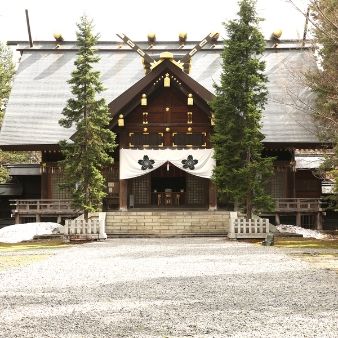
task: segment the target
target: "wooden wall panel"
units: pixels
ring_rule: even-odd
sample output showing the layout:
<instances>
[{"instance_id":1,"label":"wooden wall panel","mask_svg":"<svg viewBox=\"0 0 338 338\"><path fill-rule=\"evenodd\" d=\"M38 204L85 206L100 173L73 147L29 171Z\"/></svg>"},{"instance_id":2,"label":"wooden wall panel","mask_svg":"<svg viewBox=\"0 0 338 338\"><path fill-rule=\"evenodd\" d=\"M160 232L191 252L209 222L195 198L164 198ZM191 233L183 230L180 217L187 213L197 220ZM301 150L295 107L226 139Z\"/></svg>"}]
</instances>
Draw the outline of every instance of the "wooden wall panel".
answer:
<instances>
[{"instance_id":1,"label":"wooden wall panel","mask_svg":"<svg viewBox=\"0 0 338 338\"><path fill-rule=\"evenodd\" d=\"M187 95L184 94L177 88L173 86L169 88L159 87L156 91L147 97L148 105L144 106L139 105L125 117L125 127L116 127L116 131L119 135L120 147L129 147L129 144L133 144L132 138L131 134L148 134L163 133L164 147L173 147L173 134L178 133L184 134L199 133L205 133L206 147L210 147L210 134L212 130L210 118L206 112L200 109L197 105L187 106ZM188 112L192 114L188 121ZM142 149L142 144L137 146ZM143 113L147 113L144 119ZM201 147L201 145L194 145L197 147Z\"/></svg>"},{"instance_id":2,"label":"wooden wall panel","mask_svg":"<svg viewBox=\"0 0 338 338\"><path fill-rule=\"evenodd\" d=\"M190 174L186 174L186 188L187 192L186 197L186 202L188 205L195 206L204 206L208 205L208 199L209 191L208 180Z\"/></svg>"},{"instance_id":3,"label":"wooden wall panel","mask_svg":"<svg viewBox=\"0 0 338 338\"><path fill-rule=\"evenodd\" d=\"M296 186L296 197L299 198L319 198L321 195L321 181L312 174L311 170L298 170L296 173L296 180L295 178Z\"/></svg>"}]
</instances>

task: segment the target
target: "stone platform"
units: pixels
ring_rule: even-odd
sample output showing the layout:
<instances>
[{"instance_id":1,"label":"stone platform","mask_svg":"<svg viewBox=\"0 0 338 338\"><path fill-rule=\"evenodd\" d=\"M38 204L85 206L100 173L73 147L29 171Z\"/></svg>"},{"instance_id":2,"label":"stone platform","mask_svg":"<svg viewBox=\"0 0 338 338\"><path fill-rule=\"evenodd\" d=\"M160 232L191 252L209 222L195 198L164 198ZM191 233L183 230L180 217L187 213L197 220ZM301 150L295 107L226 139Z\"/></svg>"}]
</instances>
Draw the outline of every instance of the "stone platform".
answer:
<instances>
[{"instance_id":1,"label":"stone platform","mask_svg":"<svg viewBox=\"0 0 338 338\"><path fill-rule=\"evenodd\" d=\"M106 232L109 237L173 237L196 236L225 236L228 232L230 221L230 215L228 211L199 211L201 210L171 211L154 210L146 211L136 211L125 211L107 212L106 217Z\"/></svg>"}]
</instances>

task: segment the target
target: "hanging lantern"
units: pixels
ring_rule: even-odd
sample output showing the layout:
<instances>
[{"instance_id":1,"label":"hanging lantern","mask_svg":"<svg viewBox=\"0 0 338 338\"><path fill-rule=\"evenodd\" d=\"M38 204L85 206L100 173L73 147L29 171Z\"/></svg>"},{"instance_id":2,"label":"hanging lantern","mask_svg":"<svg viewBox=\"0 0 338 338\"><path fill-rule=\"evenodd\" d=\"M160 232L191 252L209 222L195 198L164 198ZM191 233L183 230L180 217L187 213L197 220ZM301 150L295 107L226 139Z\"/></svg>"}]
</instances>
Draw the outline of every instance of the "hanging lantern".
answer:
<instances>
[{"instance_id":1,"label":"hanging lantern","mask_svg":"<svg viewBox=\"0 0 338 338\"><path fill-rule=\"evenodd\" d=\"M143 112L143 124L148 124L148 112Z\"/></svg>"},{"instance_id":2,"label":"hanging lantern","mask_svg":"<svg viewBox=\"0 0 338 338\"><path fill-rule=\"evenodd\" d=\"M46 171L46 162L45 164L44 162L40 164L40 173L46 173L47 169Z\"/></svg>"},{"instance_id":3,"label":"hanging lantern","mask_svg":"<svg viewBox=\"0 0 338 338\"><path fill-rule=\"evenodd\" d=\"M118 126L120 127L124 127L124 119L123 114L120 114L118 120Z\"/></svg>"},{"instance_id":4,"label":"hanging lantern","mask_svg":"<svg viewBox=\"0 0 338 338\"><path fill-rule=\"evenodd\" d=\"M165 73L164 83L164 87L170 87L170 78L168 72L166 75Z\"/></svg>"},{"instance_id":5,"label":"hanging lantern","mask_svg":"<svg viewBox=\"0 0 338 338\"><path fill-rule=\"evenodd\" d=\"M141 106L147 106L147 95L146 94L142 94L141 102Z\"/></svg>"},{"instance_id":6,"label":"hanging lantern","mask_svg":"<svg viewBox=\"0 0 338 338\"><path fill-rule=\"evenodd\" d=\"M192 106L193 104L193 97L191 93L188 94L187 105Z\"/></svg>"},{"instance_id":7,"label":"hanging lantern","mask_svg":"<svg viewBox=\"0 0 338 338\"><path fill-rule=\"evenodd\" d=\"M187 124L192 124L192 112L187 112Z\"/></svg>"},{"instance_id":8,"label":"hanging lantern","mask_svg":"<svg viewBox=\"0 0 338 338\"><path fill-rule=\"evenodd\" d=\"M211 113L211 126L214 126L215 124L215 114L213 113Z\"/></svg>"}]
</instances>

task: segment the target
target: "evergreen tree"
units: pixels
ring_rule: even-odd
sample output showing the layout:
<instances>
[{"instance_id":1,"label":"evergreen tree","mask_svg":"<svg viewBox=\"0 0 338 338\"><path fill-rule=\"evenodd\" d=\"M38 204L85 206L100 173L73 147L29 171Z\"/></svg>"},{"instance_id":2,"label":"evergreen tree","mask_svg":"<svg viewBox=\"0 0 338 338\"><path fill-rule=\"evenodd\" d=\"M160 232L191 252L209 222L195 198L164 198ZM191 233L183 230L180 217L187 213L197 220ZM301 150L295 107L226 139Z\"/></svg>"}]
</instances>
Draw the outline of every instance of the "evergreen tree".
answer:
<instances>
[{"instance_id":1,"label":"evergreen tree","mask_svg":"<svg viewBox=\"0 0 338 338\"><path fill-rule=\"evenodd\" d=\"M254 0L242 0L239 4L239 18L224 24L229 38L224 43L224 49L222 55L222 71L220 85L215 85L215 97L211 105L215 114L215 127L212 141L214 145L216 165L213 175L220 197L226 198L246 209L247 218L251 218L253 209L257 211L271 209L273 205L272 198L265 191L266 183L273 171L273 159L262 157L263 146L262 141L264 137L261 131L261 117L267 98L266 78L264 74L265 64L261 59L265 46L264 39L258 28L259 20L256 14Z\"/></svg>"},{"instance_id":2,"label":"evergreen tree","mask_svg":"<svg viewBox=\"0 0 338 338\"><path fill-rule=\"evenodd\" d=\"M0 127L2 121L5 107L10 93L12 82L13 77L15 72L15 66L13 60L13 56L11 50L7 46L0 42Z\"/></svg>"},{"instance_id":3,"label":"evergreen tree","mask_svg":"<svg viewBox=\"0 0 338 338\"><path fill-rule=\"evenodd\" d=\"M75 63L75 68L69 81L72 95L63 111L64 118L60 119L59 124L67 129L75 125L76 131L72 142L62 141L60 145L65 158L62 163L66 182L60 186L69 190L72 194L73 206L78 209L84 211L85 219L88 219L88 213L98 210L101 206L102 200L105 195L105 180L101 173L103 166L108 165L112 160L109 154L115 147L115 135L109 128L110 117L107 104L103 98L95 98L102 93L104 88L100 80L100 72L93 69L98 62L100 57L96 55L95 46L98 40L98 35L94 35L92 22L84 15L78 25L77 40L79 49Z\"/></svg>"}]
</instances>

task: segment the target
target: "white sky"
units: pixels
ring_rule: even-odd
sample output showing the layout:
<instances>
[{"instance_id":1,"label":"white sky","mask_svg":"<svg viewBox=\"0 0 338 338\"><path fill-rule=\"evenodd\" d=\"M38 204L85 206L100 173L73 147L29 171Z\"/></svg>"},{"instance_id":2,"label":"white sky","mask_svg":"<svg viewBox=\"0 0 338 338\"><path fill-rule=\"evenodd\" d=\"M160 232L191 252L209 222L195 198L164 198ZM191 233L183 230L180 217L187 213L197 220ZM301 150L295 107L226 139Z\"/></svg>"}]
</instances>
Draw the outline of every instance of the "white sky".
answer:
<instances>
[{"instance_id":1,"label":"white sky","mask_svg":"<svg viewBox=\"0 0 338 338\"><path fill-rule=\"evenodd\" d=\"M212 31L218 31L224 36L224 28L221 23L233 18L238 10L237 0L107 0L0 0L0 41L17 40L28 40L25 16L25 9L29 10L30 20L33 40L53 40L53 33L61 32L65 40L75 40L75 25L81 15L85 13L95 21L95 31L101 35L101 40L119 40L115 33L123 32L133 40L145 40L148 32L155 32L158 40L176 40L180 31L188 32L188 40L199 40ZM259 15L265 19L261 26L265 37L269 38L273 30L281 28L283 32L282 39L295 39L302 38L305 19L287 0L258 0L257 7ZM305 11L309 0L296 0L295 2Z\"/></svg>"}]
</instances>

